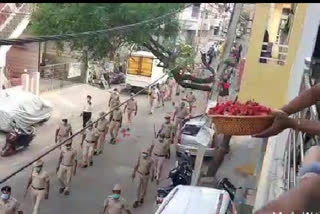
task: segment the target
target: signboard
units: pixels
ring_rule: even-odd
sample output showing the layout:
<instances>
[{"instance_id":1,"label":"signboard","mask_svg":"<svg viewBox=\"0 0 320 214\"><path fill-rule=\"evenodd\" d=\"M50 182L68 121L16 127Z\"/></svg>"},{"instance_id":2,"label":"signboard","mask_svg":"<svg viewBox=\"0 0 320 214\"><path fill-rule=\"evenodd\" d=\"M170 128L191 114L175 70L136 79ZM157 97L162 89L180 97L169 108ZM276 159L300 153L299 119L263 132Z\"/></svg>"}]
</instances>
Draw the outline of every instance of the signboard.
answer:
<instances>
[{"instance_id":1,"label":"signboard","mask_svg":"<svg viewBox=\"0 0 320 214\"><path fill-rule=\"evenodd\" d=\"M78 77L81 76L81 63L70 63L69 68L68 74L68 78Z\"/></svg>"}]
</instances>

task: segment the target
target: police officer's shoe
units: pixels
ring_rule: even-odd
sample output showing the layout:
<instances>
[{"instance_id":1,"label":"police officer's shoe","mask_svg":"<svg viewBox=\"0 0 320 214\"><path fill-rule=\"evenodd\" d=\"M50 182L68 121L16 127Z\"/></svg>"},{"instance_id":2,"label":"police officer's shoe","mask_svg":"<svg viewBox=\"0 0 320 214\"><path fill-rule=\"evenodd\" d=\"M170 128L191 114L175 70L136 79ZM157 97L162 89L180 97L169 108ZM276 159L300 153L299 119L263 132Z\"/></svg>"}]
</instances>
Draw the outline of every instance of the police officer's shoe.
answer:
<instances>
[{"instance_id":1,"label":"police officer's shoe","mask_svg":"<svg viewBox=\"0 0 320 214\"><path fill-rule=\"evenodd\" d=\"M87 168L88 165L86 164L84 165L82 165L81 168Z\"/></svg>"},{"instance_id":2,"label":"police officer's shoe","mask_svg":"<svg viewBox=\"0 0 320 214\"><path fill-rule=\"evenodd\" d=\"M143 204L144 203L144 199L143 198L140 200L140 204Z\"/></svg>"},{"instance_id":3,"label":"police officer's shoe","mask_svg":"<svg viewBox=\"0 0 320 214\"><path fill-rule=\"evenodd\" d=\"M59 193L62 194L63 193L65 188L63 187L62 186L59 190Z\"/></svg>"},{"instance_id":4,"label":"police officer's shoe","mask_svg":"<svg viewBox=\"0 0 320 214\"><path fill-rule=\"evenodd\" d=\"M133 208L137 208L139 205L139 201L135 201L133 204Z\"/></svg>"},{"instance_id":5,"label":"police officer's shoe","mask_svg":"<svg viewBox=\"0 0 320 214\"><path fill-rule=\"evenodd\" d=\"M64 193L64 195L67 195L65 196L70 195L70 191L66 190Z\"/></svg>"},{"instance_id":6,"label":"police officer's shoe","mask_svg":"<svg viewBox=\"0 0 320 214\"><path fill-rule=\"evenodd\" d=\"M157 185L159 185L159 179L157 179L156 182Z\"/></svg>"},{"instance_id":7,"label":"police officer's shoe","mask_svg":"<svg viewBox=\"0 0 320 214\"><path fill-rule=\"evenodd\" d=\"M90 161L90 166L92 166L93 165L93 161Z\"/></svg>"},{"instance_id":8,"label":"police officer's shoe","mask_svg":"<svg viewBox=\"0 0 320 214\"><path fill-rule=\"evenodd\" d=\"M130 128L128 126L127 131L130 131Z\"/></svg>"},{"instance_id":9,"label":"police officer's shoe","mask_svg":"<svg viewBox=\"0 0 320 214\"><path fill-rule=\"evenodd\" d=\"M99 154L103 154L103 151L100 151Z\"/></svg>"},{"instance_id":10,"label":"police officer's shoe","mask_svg":"<svg viewBox=\"0 0 320 214\"><path fill-rule=\"evenodd\" d=\"M94 151L94 154L95 156L98 155L97 151Z\"/></svg>"}]
</instances>

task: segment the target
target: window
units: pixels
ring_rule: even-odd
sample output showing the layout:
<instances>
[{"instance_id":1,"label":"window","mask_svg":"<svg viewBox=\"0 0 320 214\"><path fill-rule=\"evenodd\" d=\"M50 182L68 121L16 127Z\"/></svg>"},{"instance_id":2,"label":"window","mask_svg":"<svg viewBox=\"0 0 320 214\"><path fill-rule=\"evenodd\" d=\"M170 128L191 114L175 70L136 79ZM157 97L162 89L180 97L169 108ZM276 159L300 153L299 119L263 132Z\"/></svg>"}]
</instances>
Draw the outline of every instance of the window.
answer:
<instances>
[{"instance_id":1,"label":"window","mask_svg":"<svg viewBox=\"0 0 320 214\"><path fill-rule=\"evenodd\" d=\"M192 17L197 18L199 17L200 9L200 4L202 3L195 3L194 5L193 3L192 12Z\"/></svg>"}]
</instances>

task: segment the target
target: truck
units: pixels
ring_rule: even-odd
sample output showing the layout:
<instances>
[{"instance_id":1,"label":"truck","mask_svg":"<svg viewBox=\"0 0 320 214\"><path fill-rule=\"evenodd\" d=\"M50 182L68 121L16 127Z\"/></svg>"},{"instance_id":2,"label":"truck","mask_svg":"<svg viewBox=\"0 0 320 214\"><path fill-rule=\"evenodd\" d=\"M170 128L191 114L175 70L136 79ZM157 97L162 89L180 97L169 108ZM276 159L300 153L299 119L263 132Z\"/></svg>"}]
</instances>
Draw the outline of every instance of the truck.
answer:
<instances>
[{"instance_id":1,"label":"truck","mask_svg":"<svg viewBox=\"0 0 320 214\"><path fill-rule=\"evenodd\" d=\"M128 59L126 75L126 79L125 83L127 88L129 88L134 91L140 90L146 87L160 78L162 78L156 83L161 83L165 82L168 76L165 73L163 67L159 67L160 60L155 57L151 52L145 51L138 51L131 54Z\"/></svg>"}]
</instances>

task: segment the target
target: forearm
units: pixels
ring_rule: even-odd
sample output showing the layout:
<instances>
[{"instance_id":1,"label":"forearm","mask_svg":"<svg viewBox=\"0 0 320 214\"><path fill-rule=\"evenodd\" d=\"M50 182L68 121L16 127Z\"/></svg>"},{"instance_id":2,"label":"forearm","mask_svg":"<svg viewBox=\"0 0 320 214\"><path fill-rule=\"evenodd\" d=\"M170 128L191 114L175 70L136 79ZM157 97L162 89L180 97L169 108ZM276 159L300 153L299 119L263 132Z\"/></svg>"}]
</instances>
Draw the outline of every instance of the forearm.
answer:
<instances>
[{"instance_id":1,"label":"forearm","mask_svg":"<svg viewBox=\"0 0 320 214\"><path fill-rule=\"evenodd\" d=\"M318 101L320 100L320 84L316 84L316 85L309 89L303 92L298 96L288 103L288 104L281 108L281 109L289 115L293 114L302 110L305 108L310 106L314 104Z\"/></svg>"},{"instance_id":2,"label":"forearm","mask_svg":"<svg viewBox=\"0 0 320 214\"><path fill-rule=\"evenodd\" d=\"M295 124L293 128L296 130L300 131L313 135L320 135L320 121L316 120L312 120L300 119L299 120L295 120Z\"/></svg>"}]
</instances>

